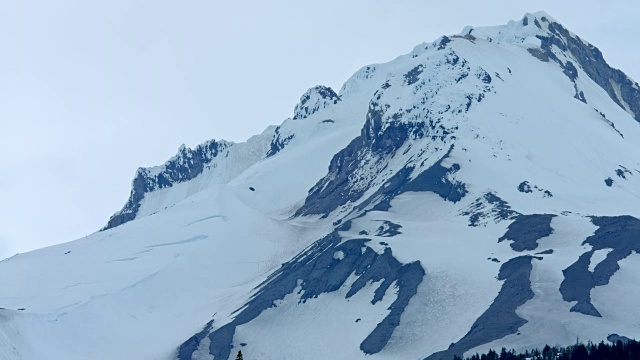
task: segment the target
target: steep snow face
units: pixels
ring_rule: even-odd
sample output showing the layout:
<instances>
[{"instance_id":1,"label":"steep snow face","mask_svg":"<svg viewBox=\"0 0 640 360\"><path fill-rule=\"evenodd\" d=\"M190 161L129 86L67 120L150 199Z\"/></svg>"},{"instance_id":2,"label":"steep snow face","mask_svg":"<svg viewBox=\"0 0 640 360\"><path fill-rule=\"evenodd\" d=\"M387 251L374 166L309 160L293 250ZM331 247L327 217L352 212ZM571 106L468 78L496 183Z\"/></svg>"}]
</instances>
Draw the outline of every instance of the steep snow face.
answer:
<instances>
[{"instance_id":1,"label":"steep snow face","mask_svg":"<svg viewBox=\"0 0 640 360\"><path fill-rule=\"evenodd\" d=\"M628 317L640 299L638 275L640 231L640 127L636 83L606 64L598 50L542 12L497 27L473 28L420 45L392 62L365 66L344 83L338 94L324 86L313 87L303 95L292 117L241 144L212 140L192 150L184 148L163 166L138 171L127 206L110 220L106 230L76 241L12 257L0 262L0 333L0 354L7 359L232 359L240 348L247 358L445 359L503 346L520 350L552 344L572 344L576 338L598 342L612 334L640 338L640 325Z\"/></svg>"},{"instance_id":2,"label":"steep snow face","mask_svg":"<svg viewBox=\"0 0 640 360\"><path fill-rule=\"evenodd\" d=\"M640 86L621 71L610 67L604 59L600 50L568 30L545 12L538 12L533 14L527 14L520 22L512 21L505 26L476 28L470 27L463 29L463 35L483 38L490 41L531 46L528 50L534 56L545 62L553 61L557 63L573 82L578 75L574 62L583 70L586 75L607 92L611 99L633 117L640 122ZM585 103L587 100L576 85L576 97Z\"/></svg>"}]
</instances>

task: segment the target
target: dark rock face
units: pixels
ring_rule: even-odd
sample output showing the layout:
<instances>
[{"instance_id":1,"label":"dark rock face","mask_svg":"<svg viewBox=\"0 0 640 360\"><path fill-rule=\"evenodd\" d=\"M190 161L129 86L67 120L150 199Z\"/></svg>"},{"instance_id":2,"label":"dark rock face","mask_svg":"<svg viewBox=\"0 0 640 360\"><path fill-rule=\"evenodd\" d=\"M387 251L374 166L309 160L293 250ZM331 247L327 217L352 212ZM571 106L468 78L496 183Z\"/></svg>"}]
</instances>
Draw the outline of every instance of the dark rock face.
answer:
<instances>
[{"instance_id":1,"label":"dark rock face","mask_svg":"<svg viewBox=\"0 0 640 360\"><path fill-rule=\"evenodd\" d=\"M423 72L424 66L421 64L414 68L404 75L406 85L411 85L415 83L419 80L419 75Z\"/></svg>"},{"instance_id":2,"label":"dark rock face","mask_svg":"<svg viewBox=\"0 0 640 360\"><path fill-rule=\"evenodd\" d=\"M579 100L584 103L587 104L587 101L583 91L578 91L577 86L576 89L576 93L574 96L574 98Z\"/></svg>"},{"instance_id":3,"label":"dark rock face","mask_svg":"<svg viewBox=\"0 0 640 360\"><path fill-rule=\"evenodd\" d=\"M460 214L464 216L469 216L469 226L475 227L480 225L482 220L489 219L493 220L495 222L512 219L520 215L518 212L514 211L508 203L492 192L488 192L481 197L477 199L467 208Z\"/></svg>"},{"instance_id":4,"label":"dark rock face","mask_svg":"<svg viewBox=\"0 0 640 360\"><path fill-rule=\"evenodd\" d=\"M541 252L536 253L536 255L544 255L553 254L554 252L554 250L553 249L549 249Z\"/></svg>"},{"instance_id":5,"label":"dark rock face","mask_svg":"<svg viewBox=\"0 0 640 360\"><path fill-rule=\"evenodd\" d=\"M528 181L524 181L518 185L518 191L522 192L523 193L532 193L531 187Z\"/></svg>"},{"instance_id":6,"label":"dark rock face","mask_svg":"<svg viewBox=\"0 0 640 360\"><path fill-rule=\"evenodd\" d=\"M569 79L573 83L575 92L574 98L577 99L586 104L587 101L583 91L579 90L576 81L578 77L578 71L574 64L570 61L564 63L552 52L552 45L556 45L563 42L553 37L536 36L542 41L541 44L542 49L534 48L528 49L529 53L533 56L544 62L548 62L553 59L557 63L558 63L563 70L563 72Z\"/></svg>"},{"instance_id":7,"label":"dark rock face","mask_svg":"<svg viewBox=\"0 0 640 360\"><path fill-rule=\"evenodd\" d=\"M490 204L495 205L497 210L499 210L498 214L501 219L505 220L518 213L513 211L508 203L495 194L491 192L484 194L484 199Z\"/></svg>"},{"instance_id":8,"label":"dark rock face","mask_svg":"<svg viewBox=\"0 0 640 360\"><path fill-rule=\"evenodd\" d=\"M470 42L475 44L476 38L475 36L471 35L471 33L473 30L472 28L467 34L460 36L462 35L452 35L452 38L458 38L467 40Z\"/></svg>"},{"instance_id":9,"label":"dark rock face","mask_svg":"<svg viewBox=\"0 0 640 360\"><path fill-rule=\"evenodd\" d=\"M533 56L544 62L549 62L550 60L549 56L543 51L537 48L530 48L526 50Z\"/></svg>"},{"instance_id":10,"label":"dark rock face","mask_svg":"<svg viewBox=\"0 0 640 360\"><path fill-rule=\"evenodd\" d=\"M537 26L540 30L542 27L538 20L536 19L534 19L534 23L536 26L536 28Z\"/></svg>"},{"instance_id":11,"label":"dark rock face","mask_svg":"<svg viewBox=\"0 0 640 360\"><path fill-rule=\"evenodd\" d=\"M626 168L622 166L619 167L621 168L616 169L615 172L618 177L623 179L626 180L627 180L627 176L632 176L633 174L631 171Z\"/></svg>"},{"instance_id":12,"label":"dark rock face","mask_svg":"<svg viewBox=\"0 0 640 360\"><path fill-rule=\"evenodd\" d=\"M611 187L613 184L613 179L609 177L610 178L605 179L605 184L609 187Z\"/></svg>"},{"instance_id":13,"label":"dark rock face","mask_svg":"<svg viewBox=\"0 0 640 360\"><path fill-rule=\"evenodd\" d=\"M432 166L418 175L413 179L409 179L414 169L411 167L405 167L384 183L374 194L358 205L357 210L365 210L368 206L373 205L372 210L382 211L386 211L391 207L390 202L397 196L403 193L410 192L432 192L437 194L443 199L454 203L460 201L468 192L464 183L454 180L449 180L450 176L456 173L461 167L457 164L453 164L449 168L442 166L442 162L448 157L453 149L453 145L446 154Z\"/></svg>"},{"instance_id":14,"label":"dark rock face","mask_svg":"<svg viewBox=\"0 0 640 360\"><path fill-rule=\"evenodd\" d=\"M431 355L426 360L449 360L457 356L461 357L468 350L480 345L485 344L517 332L520 327L528 322L516 314L516 309L534 297L534 293L531 288L530 274L533 268L532 261L540 258L529 256L521 256L512 259L502 265L497 280L505 280L498 295L488 309L476 320L467 334L459 341L450 345L448 349Z\"/></svg>"},{"instance_id":15,"label":"dark rock face","mask_svg":"<svg viewBox=\"0 0 640 360\"><path fill-rule=\"evenodd\" d=\"M447 154L432 166L418 175L414 179L410 181L402 188L402 192L418 192L427 191L435 193L445 200L453 202L459 202L468 192L464 183L454 180L449 180L450 176L460 170L460 165L455 163L448 167L443 166L442 162L450 156L453 146L452 146Z\"/></svg>"},{"instance_id":16,"label":"dark rock face","mask_svg":"<svg viewBox=\"0 0 640 360\"><path fill-rule=\"evenodd\" d=\"M310 190L303 206L296 211L296 216L303 215L320 214L327 215L334 210L350 201L358 200L366 190L366 186L355 187L354 175L361 165L365 154L372 154L379 157L393 154L398 149L409 139L420 138L424 136L425 123L415 123L401 122L400 119L390 122L383 131L383 118L384 112L377 103L371 102L365 123L359 136L352 140L350 144L334 156L330 163L327 176L322 179Z\"/></svg>"},{"instance_id":17,"label":"dark rock face","mask_svg":"<svg viewBox=\"0 0 640 360\"><path fill-rule=\"evenodd\" d=\"M178 348L177 359L182 360L191 359L191 355L197 350L200 345L201 341L206 338L210 328L212 327L214 320L210 320L200 332L194 335L186 341Z\"/></svg>"},{"instance_id":18,"label":"dark rock face","mask_svg":"<svg viewBox=\"0 0 640 360\"><path fill-rule=\"evenodd\" d=\"M593 279L593 275L588 269L592 252L581 255L577 261L563 271L565 279L561 284L560 291L565 301L569 302L574 301L579 301L569 310L573 312L578 312L583 314L598 317L602 316L591 302L590 293L591 289L595 287Z\"/></svg>"},{"instance_id":19,"label":"dark rock face","mask_svg":"<svg viewBox=\"0 0 640 360\"><path fill-rule=\"evenodd\" d=\"M447 44L451 42L451 40L449 37L445 36L443 36L439 42L438 45L438 50L442 50L445 49Z\"/></svg>"},{"instance_id":20,"label":"dark rock face","mask_svg":"<svg viewBox=\"0 0 640 360\"><path fill-rule=\"evenodd\" d=\"M296 106L294 110L294 115L293 119L296 120L304 119L322 109L332 104L335 104L340 101L340 97L329 87L318 85L308 90L300 99L300 101Z\"/></svg>"},{"instance_id":21,"label":"dark rock face","mask_svg":"<svg viewBox=\"0 0 640 360\"><path fill-rule=\"evenodd\" d=\"M379 254L367 246L368 239L354 239L342 243L338 231L348 230L351 222L347 222L336 230L301 253L274 273L260 286L258 291L248 303L237 314L233 321L213 331L210 325L206 328L210 342L209 352L217 359L227 359L234 345L233 338L237 326L247 323L259 316L265 310L276 306L274 302L292 293L300 286L300 304L317 297L321 294L333 292L341 288L351 274L356 274L357 278L346 295L347 300L373 281L379 284L370 303L375 304L382 300L390 286L395 282L397 287L397 298L389 307L390 312L362 342L360 346L361 350L368 354L377 353L385 347L395 329L399 325L401 315L412 297L416 294L418 285L422 282L425 273L419 262L402 264L393 257L391 249L386 248L383 254ZM204 337L199 333L180 346L180 359L191 359L196 347ZM343 256L334 256L339 252Z\"/></svg>"},{"instance_id":22,"label":"dark rock face","mask_svg":"<svg viewBox=\"0 0 640 360\"><path fill-rule=\"evenodd\" d=\"M578 71L577 69L571 61L567 61L562 72L573 82L578 78Z\"/></svg>"},{"instance_id":23,"label":"dark rock face","mask_svg":"<svg viewBox=\"0 0 640 360\"><path fill-rule=\"evenodd\" d=\"M408 305L411 298L417 293L417 289L425 274L423 269L419 262L415 262L402 266L398 271L398 277L397 282L399 288L398 297L389 307L390 312L363 341L360 345L360 350L367 354L374 354L380 352L387 344L396 327L400 325L400 319L402 314ZM380 262L373 271L386 271L384 262ZM386 278L380 287L388 287L391 283ZM376 302L377 298L382 299L382 295L377 292L372 303ZM384 255L390 253L390 249L386 247ZM374 281L378 281L375 277L370 279Z\"/></svg>"},{"instance_id":24,"label":"dark rock face","mask_svg":"<svg viewBox=\"0 0 640 360\"><path fill-rule=\"evenodd\" d=\"M349 182L349 178L359 166L359 150L364 147L364 142L362 136L360 136L351 141L349 145L333 157L330 163L328 172L333 176L327 176L319 181L310 191L303 206L297 210L295 215L328 214L340 206L346 203L348 199L359 198L364 191L350 189Z\"/></svg>"},{"instance_id":25,"label":"dark rock face","mask_svg":"<svg viewBox=\"0 0 640 360\"><path fill-rule=\"evenodd\" d=\"M533 190L535 190L543 193L543 197L549 198L554 196L553 195L550 191L549 191L539 187L537 185L533 185L533 186L527 181L522 181L518 186L518 191L524 193L533 193Z\"/></svg>"},{"instance_id":26,"label":"dark rock face","mask_svg":"<svg viewBox=\"0 0 640 360\"><path fill-rule=\"evenodd\" d=\"M286 136L280 133L280 127L276 127L275 133L271 142L270 147L265 157L270 157L276 154L280 151L294 138L294 134L290 134Z\"/></svg>"},{"instance_id":27,"label":"dark rock face","mask_svg":"<svg viewBox=\"0 0 640 360\"><path fill-rule=\"evenodd\" d=\"M211 140L192 149L182 146L179 150L178 154L165 163L159 170L148 168L139 168L132 183L132 189L128 200L122 210L112 216L105 227L100 230L106 230L120 225L135 219L140 207L140 203L146 193L159 189L171 187L175 184L188 181L202 173L206 166L221 153L233 144L228 142Z\"/></svg>"},{"instance_id":28,"label":"dark rock face","mask_svg":"<svg viewBox=\"0 0 640 360\"><path fill-rule=\"evenodd\" d=\"M491 84L492 80L492 79L489 73L487 73L484 69L480 69L476 75L478 79L480 79L483 83L487 84Z\"/></svg>"},{"instance_id":29,"label":"dark rock face","mask_svg":"<svg viewBox=\"0 0 640 360\"><path fill-rule=\"evenodd\" d=\"M571 311L593 316L602 317L598 311L591 302L590 293L593 288L608 284L611 277L620 269L618 262L636 252L640 252L640 220L630 216L618 216L614 217L592 217L592 223L598 227L595 233L582 243L592 245L592 250L581 255L576 262L563 271L565 279L561 284L560 289L563 299L568 302L577 301L578 303L572 307ZM589 271L590 260L594 252L603 249L612 249L603 261L595 266L593 273Z\"/></svg>"},{"instance_id":30,"label":"dark rock face","mask_svg":"<svg viewBox=\"0 0 640 360\"><path fill-rule=\"evenodd\" d=\"M511 248L515 251L521 252L527 250L535 250L538 246L537 241L552 234L553 230L550 224L552 220L556 215L548 214L533 214L531 215L518 215L515 220L515 221L510 224L507 231L498 241L511 240Z\"/></svg>"},{"instance_id":31,"label":"dark rock face","mask_svg":"<svg viewBox=\"0 0 640 360\"><path fill-rule=\"evenodd\" d=\"M387 237L392 237L401 234L401 230L402 226L393 222L384 220L380 226L376 229L376 236Z\"/></svg>"},{"instance_id":32,"label":"dark rock face","mask_svg":"<svg viewBox=\"0 0 640 360\"><path fill-rule=\"evenodd\" d=\"M550 36L537 36L541 41L542 52L559 64L573 82L577 76L574 64L570 62L563 64L551 50L553 44L561 50L569 53L577 60L579 65L589 77L605 90L613 101L632 115L640 123L640 87L621 71L611 67L606 63L600 50L593 45L585 43L578 37L572 36L568 30L556 22L550 22L549 26ZM586 101L583 94L581 101ZM530 50L531 55L537 56Z\"/></svg>"}]
</instances>

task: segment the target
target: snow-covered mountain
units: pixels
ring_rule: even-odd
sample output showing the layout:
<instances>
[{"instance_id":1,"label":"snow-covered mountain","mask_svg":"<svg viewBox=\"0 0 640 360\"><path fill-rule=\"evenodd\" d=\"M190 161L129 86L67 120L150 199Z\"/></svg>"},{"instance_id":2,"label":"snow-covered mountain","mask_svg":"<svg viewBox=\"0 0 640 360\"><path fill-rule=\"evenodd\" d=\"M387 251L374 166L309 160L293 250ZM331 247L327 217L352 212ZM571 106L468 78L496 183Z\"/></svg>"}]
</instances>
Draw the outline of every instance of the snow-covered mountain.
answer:
<instances>
[{"instance_id":1,"label":"snow-covered mountain","mask_svg":"<svg viewBox=\"0 0 640 360\"><path fill-rule=\"evenodd\" d=\"M193 149L183 148L162 166L137 170L129 199L101 231L75 241L12 257L0 262L0 359L231 359L240 348L247 359L445 359L503 346L520 350L552 344L570 345L577 338L601 342L614 334L640 339L640 324L635 317L640 290L640 85L607 64L599 50L541 11L502 26L464 29L461 33L421 44L391 62L366 66L354 74L338 92L322 85L304 93L291 118L242 143L212 140Z\"/></svg>"}]
</instances>

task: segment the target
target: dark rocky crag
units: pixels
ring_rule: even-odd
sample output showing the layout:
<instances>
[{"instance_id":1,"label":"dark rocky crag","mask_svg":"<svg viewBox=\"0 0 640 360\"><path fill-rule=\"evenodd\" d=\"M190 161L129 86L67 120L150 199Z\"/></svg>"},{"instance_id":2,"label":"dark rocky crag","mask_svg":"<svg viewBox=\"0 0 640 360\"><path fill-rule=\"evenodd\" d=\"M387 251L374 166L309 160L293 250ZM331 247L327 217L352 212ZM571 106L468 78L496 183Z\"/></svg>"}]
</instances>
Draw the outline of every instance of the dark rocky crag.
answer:
<instances>
[{"instance_id":1,"label":"dark rocky crag","mask_svg":"<svg viewBox=\"0 0 640 360\"><path fill-rule=\"evenodd\" d=\"M275 129L275 133L273 137L271 142L270 147L266 154L266 157L270 157L273 156L282 150L295 136L294 134L283 135L280 131L281 127L279 126Z\"/></svg>"},{"instance_id":2,"label":"dark rocky crag","mask_svg":"<svg viewBox=\"0 0 640 360\"><path fill-rule=\"evenodd\" d=\"M516 309L534 297L534 293L531 288L530 274L533 268L532 262L534 259L541 260L541 258L529 256L521 256L512 259L502 265L499 272L498 280L505 280L498 295L488 309L476 320L467 334L459 341L451 344L447 350L435 353L428 357L427 360L450 360L455 356L462 357L465 352L475 347L516 333L520 327L528 322L516 314Z\"/></svg>"},{"instance_id":3,"label":"dark rocky crag","mask_svg":"<svg viewBox=\"0 0 640 360\"><path fill-rule=\"evenodd\" d=\"M469 221L468 225L472 227L480 226L485 221L490 219L495 223L501 221L513 219L521 215L521 214L513 210L509 204L493 192L488 192L476 199L470 206L459 214L463 216L469 216Z\"/></svg>"},{"instance_id":4,"label":"dark rocky crag","mask_svg":"<svg viewBox=\"0 0 640 360\"><path fill-rule=\"evenodd\" d=\"M513 250L518 252L536 250L538 246L538 240L552 234L553 230L551 226L551 221L557 215L549 214L543 214L521 215L522 214L516 216L515 221L510 224L507 231L498 241L509 240L513 242L510 245Z\"/></svg>"},{"instance_id":5,"label":"dark rocky crag","mask_svg":"<svg viewBox=\"0 0 640 360\"><path fill-rule=\"evenodd\" d=\"M105 227L101 230L107 230L131 221L136 217L145 194L159 189L171 187L175 184L188 181L201 174L207 165L213 161L217 156L234 144L233 143L222 141L212 140L199 145L194 150L181 145L177 155L172 158L159 168L139 168L133 181L130 196L123 208L112 216Z\"/></svg>"},{"instance_id":6,"label":"dark rocky crag","mask_svg":"<svg viewBox=\"0 0 640 360\"><path fill-rule=\"evenodd\" d=\"M342 99L329 87L319 85L310 89L302 95L299 103L295 106L293 119L296 120L304 119L326 107L338 103Z\"/></svg>"},{"instance_id":7,"label":"dark rocky crag","mask_svg":"<svg viewBox=\"0 0 640 360\"><path fill-rule=\"evenodd\" d=\"M563 299L568 302L577 301L571 311L593 316L601 317L600 313L591 302L590 292L594 287L608 284L610 279L620 268L618 262L632 254L632 252L640 253L640 219L629 216L616 216L614 217L592 217L592 223L598 227L595 233L584 241L583 245L588 244L592 246L591 250L581 255L577 261L563 271L565 278L561 284L560 289ZM611 249L605 259L596 265L593 272L589 271L590 260L596 250Z\"/></svg>"},{"instance_id":8,"label":"dark rocky crag","mask_svg":"<svg viewBox=\"0 0 640 360\"><path fill-rule=\"evenodd\" d=\"M366 192L366 187L355 188L353 175L362 164L362 158L369 152L375 157L390 156L410 138L419 138L424 136L424 123L406 123L398 121L393 121L383 130L383 117L385 113L378 103L372 102L369 107L365 122L360 135L334 156L329 164L328 175L319 181L310 191L304 205L296 211L295 216L317 214L327 214L350 201L359 199Z\"/></svg>"}]
</instances>

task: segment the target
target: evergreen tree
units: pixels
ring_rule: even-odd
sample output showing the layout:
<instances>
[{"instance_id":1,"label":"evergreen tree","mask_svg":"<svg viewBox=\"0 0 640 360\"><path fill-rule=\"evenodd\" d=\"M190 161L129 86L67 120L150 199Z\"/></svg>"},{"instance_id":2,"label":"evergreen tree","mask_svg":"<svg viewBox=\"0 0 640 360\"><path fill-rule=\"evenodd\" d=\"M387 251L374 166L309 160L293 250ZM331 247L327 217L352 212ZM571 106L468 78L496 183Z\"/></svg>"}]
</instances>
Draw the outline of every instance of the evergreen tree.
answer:
<instances>
[{"instance_id":1,"label":"evergreen tree","mask_svg":"<svg viewBox=\"0 0 640 360\"><path fill-rule=\"evenodd\" d=\"M500 355L499 360L506 360L507 358L507 351L505 347L502 347Z\"/></svg>"},{"instance_id":2,"label":"evergreen tree","mask_svg":"<svg viewBox=\"0 0 640 360\"><path fill-rule=\"evenodd\" d=\"M498 360L498 354L492 349L490 349L487 354L487 360Z\"/></svg>"},{"instance_id":3,"label":"evergreen tree","mask_svg":"<svg viewBox=\"0 0 640 360\"><path fill-rule=\"evenodd\" d=\"M542 352L543 359L548 360L552 358L552 351L550 346L549 345L545 345Z\"/></svg>"},{"instance_id":4,"label":"evergreen tree","mask_svg":"<svg viewBox=\"0 0 640 360\"><path fill-rule=\"evenodd\" d=\"M596 344L589 342L586 345L578 341L575 345L564 347L557 346L551 347L547 344L541 351L537 349L527 350L523 353L516 353L515 350L508 350L503 347L499 353L491 349L485 354L478 355L477 353L464 359L466 360L640 360L640 341L626 339L623 342L619 340L611 344L603 342ZM456 360L461 358L457 355Z\"/></svg>"},{"instance_id":5,"label":"evergreen tree","mask_svg":"<svg viewBox=\"0 0 640 360\"><path fill-rule=\"evenodd\" d=\"M238 351L238 353L236 357L236 360L243 360L243 356L241 351Z\"/></svg>"},{"instance_id":6,"label":"evergreen tree","mask_svg":"<svg viewBox=\"0 0 640 360\"><path fill-rule=\"evenodd\" d=\"M582 344L577 344L574 348L571 354L570 360L588 360L588 352L586 347Z\"/></svg>"}]
</instances>

